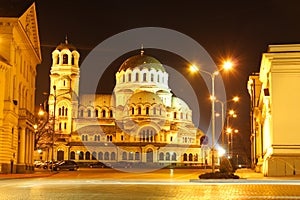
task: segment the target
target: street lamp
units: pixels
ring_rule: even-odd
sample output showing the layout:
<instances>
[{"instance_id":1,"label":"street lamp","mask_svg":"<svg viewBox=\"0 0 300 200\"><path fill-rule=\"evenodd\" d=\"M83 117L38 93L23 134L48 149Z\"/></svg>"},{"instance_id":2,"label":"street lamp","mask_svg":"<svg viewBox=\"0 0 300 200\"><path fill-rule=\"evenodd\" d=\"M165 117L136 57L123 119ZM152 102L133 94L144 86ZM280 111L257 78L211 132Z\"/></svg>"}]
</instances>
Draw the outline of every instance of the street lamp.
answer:
<instances>
[{"instance_id":1,"label":"street lamp","mask_svg":"<svg viewBox=\"0 0 300 200\"><path fill-rule=\"evenodd\" d=\"M222 136L222 147L225 148L225 138L224 127L225 109L225 103L232 102L237 102L239 101L239 97L238 96L234 96L233 98L226 101L222 101L218 99L215 99L216 102L221 104L221 116L222 120L221 118L222 130L221 129Z\"/></svg>"},{"instance_id":2,"label":"street lamp","mask_svg":"<svg viewBox=\"0 0 300 200\"><path fill-rule=\"evenodd\" d=\"M232 68L232 63L229 61L227 61L223 63L223 67L220 69L212 72L212 73L198 68L196 65L191 65L190 67L190 71L193 72L202 72L210 76L211 78L212 89L211 90L211 105L212 103L211 110L211 119L212 123L211 127L212 137L211 157L212 163L212 173L216 172L215 171L214 153L215 149L215 143L214 145L215 139L215 100L216 102L215 93L215 85L214 87L215 78L218 74L219 76L220 71L224 70L228 70Z\"/></svg>"}]
</instances>

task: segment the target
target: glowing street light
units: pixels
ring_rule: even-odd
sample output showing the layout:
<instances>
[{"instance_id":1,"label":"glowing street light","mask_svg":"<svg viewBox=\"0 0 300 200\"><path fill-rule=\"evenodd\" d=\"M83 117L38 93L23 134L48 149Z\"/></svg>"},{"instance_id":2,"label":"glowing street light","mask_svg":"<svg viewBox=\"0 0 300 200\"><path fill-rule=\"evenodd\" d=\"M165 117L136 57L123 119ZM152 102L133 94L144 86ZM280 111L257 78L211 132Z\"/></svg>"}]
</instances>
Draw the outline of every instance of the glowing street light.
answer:
<instances>
[{"instance_id":1,"label":"glowing street light","mask_svg":"<svg viewBox=\"0 0 300 200\"><path fill-rule=\"evenodd\" d=\"M210 72L200 69L195 65L191 65L189 69L190 69L191 72L201 72L206 74L210 76L211 80L211 86L212 84L211 93L211 97L210 95L212 105L211 108L211 115L212 127L211 125L212 131L211 129L212 135L212 144L211 151L212 169L212 173L216 172L215 171L215 163L214 158L215 144L215 100L216 102L215 93L215 85L214 87L215 78L218 74L219 76L220 71L224 70L228 70L232 68L233 64L229 61L225 61L222 68L218 70L211 72Z\"/></svg>"}]
</instances>

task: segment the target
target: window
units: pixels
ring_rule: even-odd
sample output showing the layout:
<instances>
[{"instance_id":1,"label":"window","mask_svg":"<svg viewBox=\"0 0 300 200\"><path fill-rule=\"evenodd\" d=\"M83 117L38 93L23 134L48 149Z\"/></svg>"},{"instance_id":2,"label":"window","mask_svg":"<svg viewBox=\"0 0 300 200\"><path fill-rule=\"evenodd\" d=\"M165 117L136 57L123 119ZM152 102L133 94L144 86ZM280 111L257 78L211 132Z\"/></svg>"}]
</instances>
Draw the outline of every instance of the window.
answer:
<instances>
[{"instance_id":1,"label":"window","mask_svg":"<svg viewBox=\"0 0 300 200\"><path fill-rule=\"evenodd\" d=\"M63 129L62 128L62 125L60 121L59 126L59 130Z\"/></svg>"},{"instance_id":2,"label":"window","mask_svg":"<svg viewBox=\"0 0 300 200\"><path fill-rule=\"evenodd\" d=\"M104 160L109 160L109 152L105 152L104 156Z\"/></svg>"},{"instance_id":3,"label":"window","mask_svg":"<svg viewBox=\"0 0 300 200\"><path fill-rule=\"evenodd\" d=\"M107 138L107 142L111 142L112 140L112 135L107 135L106 138Z\"/></svg>"},{"instance_id":4,"label":"window","mask_svg":"<svg viewBox=\"0 0 300 200\"><path fill-rule=\"evenodd\" d=\"M80 117L83 117L84 111L82 110L80 110Z\"/></svg>"},{"instance_id":5,"label":"window","mask_svg":"<svg viewBox=\"0 0 300 200\"><path fill-rule=\"evenodd\" d=\"M128 82L131 82L131 73L129 73L128 76Z\"/></svg>"},{"instance_id":6,"label":"window","mask_svg":"<svg viewBox=\"0 0 300 200\"><path fill-rule=\"evenodd\" d=\"M164 160L164 153L162 151L159 155L159 160Z\"/></svg>"},{"instance_id":7,"label":"window","mask_svg":"<svg viewBox=\"0 0 300 200\"><path fill-rule=\"evenodd\" d=\"M75 152L73 150L70 154L70 158L71 160L75 160Z\"/></svg>"},{"instance_id":8,"label":"window","mask_svg":"<svg viewBox=\"0 0 300 200\"><path fill-rule=\"evenodd\" d=\"M115 152L111 152L111 160L116 160L116 156Z\"/></svg>"},{"instance_id":9,"label":"window","mask_svg":"<svg viewBox=\"0 0 300 200\"><path fill-rule=\"evenodd\" d=\"M103 160L103 153L102 152L98 152L98 160Z\"/></svg>"},{"instance_id":10,"label":"window","mask_svg":"<svg viewBox=\"0 0 300 200\"><path fill-rule=\"evenodd\" d=\"M187 155L186 152L183 156L183 161L187 161Z\"/></svg>"},{"instance_id":11,"label":"window","mask_svg":"<svg viewBox=\"0 0 300 200\"><path fill-rule=\"evenodd\" d=\"M139 160L140 158L140 153L139 152L135 152L135 160Z\"/></svg>"},{"instance_id":12,"label":"window","mask_svg":"<svg viewBox=\"0 0 300 200\"><path fill-rule=\"evenodd\" d=\"M83 135L81 136L82 140L83 141L88 141L88 135Z\"/></svg>"},{"instance_id":13,"label":"window","mask_svg":"<svg viewBox=\"0 0 300 200\"><path fill-rule=\"evenodd\" d=\"M99 115L97 108L95 111L95 117L98 117L98 113Z\"/></svg>"},{"instance_id":14,"label":"window","mask_svg":"<svg viewBox=\"0 0 300 200\"><path fill-rule=\"evenodd\" d=\"M90 152L88 150L85 154L85 160L90 160Z\"/></svg>"},{"instance_id":15,"label":"window","mask_svg":"<svg viewBox=\"0 0 300 200\"><path fill-rule=\"evenodd\" d=\"M138 114L141 115L141 107L139 105L138 110Z\"/></svg>"},{"instance_id":16,"label":"window","mask_svg":"<svg viewBox=\"0 0 300 200\"><path fill-rule=\"evenodd\" d=\"M65 54L63 56L63 64L68 64L68 56L69 55Z\"/></svg>"},{"instance_id":17,"label":"window","mask_svg":"<svg viewBox=\"0 0 300 200\"><path fill-rule=\"evenodd\" d=\"M125 82L125 74L123 74L122 78L122 82Z\"/></svg>"},{"instance_id":18,"label":"window","mask_svg":"<svg viewBox=\"0 0 300 200\"><path fill-rule=\"evenodd\" d=\"M183 113L180 113L180 118L183 119Z\"/></svg>"},{"instance_id":19,"label":"window","mask_svg":"<svg viewBox=\"0 0 300 200\"><path fill-rule=\"evenodd\" d=\"M153 110L153 115L156 115L156 107L154 107Z\"/></svg>"},{"instance_id":20,"label":"window","mask_svg":"<svg viewBox=\"0 0 300 200\"><path fill-rule=\"evenodd\" d=\"M65 116L69 115L68 114L68 108L65 108Z\"/></svg>"},{"instance_id":21,"label":"window","mask_svg":"<svg viewBox=\"0 0 300 200\"><path fill-rule=\"evenodd\" d=\"M65 108L66 107L62 106L62 111L61 115L64 116L64 112Z\"/></svg>"},{"instance_id":22,"label":"window","mask_svg":"<svg viewBox=\"0 0 300 200\"><path fill-rule=\"evenodd\" d=\"M131 107L131 114L134 115L134 107Z\"/></svg>"},{"instance_id":23,"label":"window","mask_svg":"<svg viewBox=\"0 0 300 200\"><path fill-rule=\"evenodd\" d=\"M114 111L110 110L110 115L111 119L113 116L113 112Z\"/></svg>"},{"instance_id":24,"label":"window","mask_svg":"<svg viewBox=\"0 0 300 200\"><path fill-rule=\"evenodd\" d=\"M122 160L127 160L127 154L128 153L124 152L122 154Z\"/></svg>"},{"instance_id":25,"label":"window","mask_svg":"<svg viewBox=\"0 0 300 200\"><path fill-rule=\"evenodd\" d=\"M190 152L189 157L189 161L193 161L193 156Z\"/></svg>"},{"instance_id":26,"label":"window","mask_svg":"<svg viewBox=\"0 0 300 200\"><path fill-rule=\"evenodd\" d=\"M67 127L67 123L64 123L64 128L66 131Z\"/></svg>"},{"instance_id":27,"label":"window","mask_svg":"<svg viewBox=\"0 0 300 200\"><path fill-rule=\"evenodd\" d=\"M173 140L173 136L170 137L170 142L174 141Z\"/></svg>"},{"instance_id":28,"label":"window","mask_svg":"<svg viewBox=\"0 0 300 200\"><path fill-rule=\"evenodd\" d=\"M168 151L166 154L166 160L168 160L169 162L170 158L170 153Z\"/></svg>"},{"instance_id":29,"label":"window","mask_svg":"<svg viewBox=\"0 0 300 200\"><path fill-rule=\"evenodd\" d=\"M57 60L57 64L59 64L60 59L58 55Z\"/></svg>"},{"instance_id":30,"label":"window","mask_svg":"<svg viewBox=\"0 0 300 200\"><path fill-rule=\"evenodd\" d=\"M106 116L106 111L104 110L102 110L102 117L105 118Z\"/></svg>"},{"instance_id":31,"label":"window","mask_svg":"<svg viewBox=\"0 0 300 200\"><path fill-rule=\"evenodd\" d=\"M75 59L73 55L72 56L72 59L71 62L73 66L75 63Z\"/></svg>"},{"instance_id":32,"label":"window","mask_svg":"<svg viewBox=\"0 0 300 200\"><path fill-rule=\"evenodd\" d=\"M61 116L61 108L59 108L59 116Z\"/></svg>"},{"instance_id":33,"label":"window","mask_svg":"<svg viewBox=\"0 0 300 200\"><path fill-rule=\"evenodd\" d=\"M177 112L174 112L174 119L178 118L177 117Z\"/></svg>"},{"instance_id":34,"label":"window","mask_svg":"<svg viewBox=\"0 0 300 200\"><path fill-rule=\"evenodd\" d=\"M81 150L79 153L79 160L83 160L84 158L84 154Z\"/></svg>"},{"instance_id":35,"label":"window","mask_svg":"<svg viewBox=\"0 0 300 200\"><path fill-rule=\"evenodd\" d=\"M139 80L139 74L137 73L134 75L136 76L136 80L134 80L138 82Z\"/></svg>"},{"instance_id":36,"label":"window","mask_svg":"<svg viewBox=\"0 0 300 200\"><path fill-rule=\"evenodd\" d=\"M149 115L149 107L146 107L146 115Z\"/></svg>"},{"instance_id":37,"label":"window","mask_svg":"<svg viewBox=\"0 0 300 200\"><path fill-rule=\"evenodd\" d=\"M94 137L94 141L100 141L100 135L95 135Z\"/></svg>"},{"instance_id":38,"label":"window","mask_svg":"<svg viewBox=\"0 0 300 200\"><path fill-rule=\"evenodd\" d=\"M160 82L160 76L158 74L157 78L157 82Z\"/></svg>"},{"instance_id":39,"label":"window","mask_svg":"<svg viewBox=\"0 0 300 200\"><path fill-rule=\"evenodd\" d=\"M195 154L194 157L194 161L198 161L198 154Z\"/></svg>"},{"instance_id":40,"label":"window","mask_svg":"<svg viewBox=\"0 0 300 200\"><path fill-rule=\"evenodd\" d=\"M96 160L97 158L96 159L97 154L98 153L94 152L92 154L92 160Z\"/></svg>"},{"instance_id":41,"label":"window","mask_svg":"<svg viewBox=\"0 0 300 200\"><path fill-rule=\"evenodd\" d=\"M133 160L133 157L134 153L132 152L129 153L129 159L128 157L129 160Z\"/></svg>"},{"instance_id":42,"label":"window","mask_svg":"<svg viewBox=\"0 0 300 200\"><path fill-rule=\"evenodd\" d=\"M121 136L121 141L125 140L124 139L124 136L122 134Z\"/></svg>"},{"instance_id":43,"label":"window","mask_svg":"<svg viewBox=\"0 0 300 200\"><path fill-rule=\"evenodd\" d=\"M143 74L143 81L146 82L147 80L147 79L146 75L148 74L144 73Z\"/></svg>"},{"instance_id":44,"label":"window","mask_svg":"<svg viewBox=\"0 0 300 200\"><path fill-rule=\"evenodd\" d=\"M151 79L150 79L152 83L154 80L154 74L151 74Z\"/></svg>"},{"instance_id":45,"label":"window","mask_svg":"<svg viewBox=\"0 0 300 200\"><path fill-rule=\"evenodd\" d=\"M176 153L173 153L172 156L172 161L176 161Z\"/></svg>"},{"instance_id":46,"label":"window","mask_svg":"<svg viewBox=\"0 0 300 200\"><path fill-rule=\"evenodd\" d=\"M91 110L88 110L88 117L91 117Z\"/></svg>"}]
</instances>

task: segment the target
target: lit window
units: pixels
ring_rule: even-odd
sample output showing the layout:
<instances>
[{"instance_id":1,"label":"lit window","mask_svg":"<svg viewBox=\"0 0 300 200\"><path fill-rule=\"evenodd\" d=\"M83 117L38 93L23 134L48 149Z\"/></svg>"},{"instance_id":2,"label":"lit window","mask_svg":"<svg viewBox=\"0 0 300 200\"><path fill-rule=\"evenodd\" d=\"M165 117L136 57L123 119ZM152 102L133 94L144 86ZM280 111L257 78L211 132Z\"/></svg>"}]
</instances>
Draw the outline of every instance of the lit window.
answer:
<instances>
[{"instance_id":1,"label":"lit window","mask_svg":"<svg viewBox=\"0 0 300 200\"><path fill-rule=\"evenodd\" d=\"M68 56L69 55L65 54L63 56L63 64L68 64Z\"/></svg>"}]
</instances>

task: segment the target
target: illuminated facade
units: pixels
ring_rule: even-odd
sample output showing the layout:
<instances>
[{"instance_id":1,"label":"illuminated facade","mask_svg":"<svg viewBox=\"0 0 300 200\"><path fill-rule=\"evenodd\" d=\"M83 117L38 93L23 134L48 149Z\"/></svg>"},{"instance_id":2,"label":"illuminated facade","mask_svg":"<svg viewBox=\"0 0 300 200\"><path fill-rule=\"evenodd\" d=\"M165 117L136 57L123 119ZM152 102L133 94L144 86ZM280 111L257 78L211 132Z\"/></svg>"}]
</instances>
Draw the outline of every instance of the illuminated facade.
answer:
<instances>
[{"instance_id":1,"label":"illuminated facade","mask_svg":"<svg viewBox=\"0 0 300 200\"><path fill-rule=\"evenodd\" d=\"M53 115L55 106L56 122L54 158L58 160L72 159L80 163L86 163L99 161L112 163L151 163L163 165L175 164L179 165L210 164L209 149L204 144L201 149L200 138L205 135L193 125L192 118L192 112L183 100L173 95L168 85L168 74L162 64L155 58L144 54L143 49L139 54L126 59L115 75L116 83L113 94L79 94L79 69L78 64L79 54L74 47L67 42L59 45L53 53L53 64L51 70L50 80L51 84L49 102L49 114Z\"/></svg>"},{"instance_id":2,"label":"illuminated facade","mask_svg":"<svg viewBox=\"0 0 300 200\"><path fill-rule=\"evenodd\" d=\"M248 89L251 99L251 127L252 157L252 162L257 171L261 172L266 176L279 176L300 175L300 137L299 133L300 127L300 108L299 104L300 100L300 44L292 44L290 45L269 45L269 51L263 54L259 74L254 74L249 77L248 85Z\"/></svg>"},{"instance_id":3,"label":"illuminated facade","mask_svg":"<svg viewBox=\"0 0 300 200\"><path fill-rule=\"evenodd\" d=\"M15 6L13 10L7 9L3 9L8 13L0 13L5 15L0 17L0 173L23 173L33 171L34 133L34 110L36 67L41 61L40 43L39 39L35 4L33 4L24 12L24 6L21 13Z\"/></svg>"}]
</instances>

